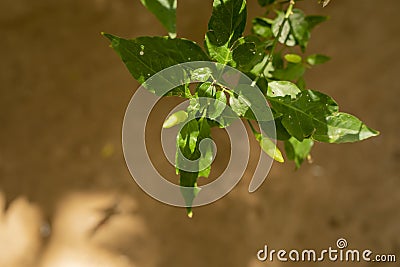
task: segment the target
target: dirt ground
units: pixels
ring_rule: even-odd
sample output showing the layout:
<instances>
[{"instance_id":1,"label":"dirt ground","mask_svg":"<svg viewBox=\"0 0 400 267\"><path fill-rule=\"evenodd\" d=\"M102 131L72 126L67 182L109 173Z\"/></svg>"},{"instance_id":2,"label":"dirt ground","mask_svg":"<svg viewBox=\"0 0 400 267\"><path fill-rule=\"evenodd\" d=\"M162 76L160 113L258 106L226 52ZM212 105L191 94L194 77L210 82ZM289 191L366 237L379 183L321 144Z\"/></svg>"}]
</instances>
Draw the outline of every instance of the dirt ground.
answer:
<instances>
[{"instance_id":1,"label":"dirt ground","mask_svg":"<svg viewBox=\"0 0 400 267\"><path fill-rule=\"evenodd\" d=\"M0 46L0 212L0 265L5 267L124 266L229 266L234 267L293 266L289 263L259 263L255 255L265 244L274 249L322 249L335 245L337 238L346 238L351 248L369 249L377 253L395 254L400 261L400 146L398 141L400 126L398 96L400 87L396 80L400 71L398 10L400 2L396 0L333 1L325 10L312 1L300 3L310 13L322 13L331 16L331 20L314 31L309 53L321 52L334 59L325 65L310 71L307 75L308 87L333 95L344 111L357 115L370 126L381 131L381 136L360 143L339 145L317 144L312 154L314 161L295 172L293 163L275 164L261 188L253 194L247 193L251 170L230 194L213 204L196 208L194 219L187 219L184 210L161 204L145 194L134 182L125 166L121 145L121 129L125 108L138 85L99 32L104 31L127 37L164 34L163 29L152 15L143 8L138 0L92 0L82 1L60 0L6 0L0 2L0 28L2 39ZM211 10L211 1L179 0L178 21L178 35L201 42ZM253 0L249 0L249 16L263 13ZM343 263L323 262L303 266L343 266ZM394 266L398 264L361 263L354 266Z\"/></svg>"}]
</instances>

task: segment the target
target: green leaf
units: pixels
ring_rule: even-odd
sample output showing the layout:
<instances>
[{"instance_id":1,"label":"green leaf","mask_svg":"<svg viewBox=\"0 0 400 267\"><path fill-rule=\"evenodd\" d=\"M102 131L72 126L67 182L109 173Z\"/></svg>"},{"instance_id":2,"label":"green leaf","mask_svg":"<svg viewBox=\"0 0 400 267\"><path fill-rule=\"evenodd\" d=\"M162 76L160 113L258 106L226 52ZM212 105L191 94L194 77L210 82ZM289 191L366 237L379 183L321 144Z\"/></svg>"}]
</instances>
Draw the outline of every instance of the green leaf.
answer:
<instances>
[{"instance_id":1,"label":"green leaf","mask_svg":"<svg viewBox=\"0 0 400 267\"><path fill-rule=\"evenodd\" d=\"M275 79L287 81L295 81L301 78L304 74L306 70L302 63L295 64L293 63L288 63L287 67L283 69L276 69L276 70L272 72L272 75Z\"/></svg>"},{"instance_id":2,"label":"green leaf","mask_svg":"<svg viewBox=\"0 0 400 267\"><path fill-rule=\"evenodd\" d=\"M285 23L281 34L279 40L279 42L288 46L295 46L297 43L302 48L303 52L307 46L310 36L310 31L309 24L304 13L299 9L293 9L293 12ZM274 21L272 29L274 36L277 36L279 32L279 29L285 20L284 17L286 16L281 12L279 12L277 17Z\"/></svg>"},{"instance_id":3,"label":"green leaf","mask_svg":"<svg viewBox=\"0 0 400 267\"><path fill-rule=\"evenodd\" d=\"M305 90L300 92L294 100L289 94L283 97L275 97L267 96L270 102L275 111L281 114L282 125L284 126L290 135L294 136L297 140L302 141L307 138L312 138L318 141L332 143L339 143L360 141L379 134L378 132L369 128L357 118L348 114L338 112L338 107L335 101L328 96L319 92L310 90Z\"/></svg>"},{"instance_id":4,"label":"green leaf","mask_svg":"<svg viewBox=\"0 0 400 267\"><path fill-rule=\"evenodd\" d=\"M297 42L303 50L303 52L308 43L310 36L309 25L306 19L305 15L302 11L298 9L293 9L293 14L289 16L289 20L291 28L291 30Z\"/></svg>"},{"instance_id":5,"label":"green leaf","mask_svg":"<svg viewBox=\"0 0 400 267\"><path fill-rule=\"evenodd\" d=\"M205 39L205 46L207 51L211 58L222 64L226 64L232 60L231 48L235 41L241 37L245 27L247 14L246 7L246 0L214 0L213 5L213 11L208 26L208 30Z\"/></svg>"},{"instance_id":6,"label":"green leaf","mask_svg":"<svg viewBox=\"0 0 400 267\"><path fill-rule=\"evenodd\" d=\"M198 177L208 177L210 173L212 160L213 160L213 146L211 141L211 137L210 126L207 119L203 118L198 119L194 119L185 124L180 131L177 137L177 148L176 165L177 171L180 175L180 185L187 188L181 190L187 206L188 217L192 217L192 211L191 207L194 199L200 190L197 186L197 181ZM190 165L194 168L193 171L184 170L186 166L185 160L178 156L178 148L186 159L191 161L198 160L194 165ZM210 140L204 140L209 138Z\"/></svg>"},{"instance_id":7,"label":"green leaf","mask_svg":"<svg viewBox=\"0 0 400 267\"><path fill-rule=\"evenodd\" d=\"M260 17L258 17L252 20L252 32L257 35L266 39L270 38L273 36L272 29L271 30L272 25L270 24L268 19Z\"/></svg>"},{"instance_id":8,"label":"green leaf","mask_svg":"<svg viewBox=\"0 0 400 267\"><path fill-rule=\"evenodd\" d=\"M296 168L299 168L304 160L305 159L310 155L310 152L314 144L314 141L310 139L305 139L301 142L296 139L296 138L293 137L285 141L285 148L286 154L289 160L293 160L295 162Z\"/></svg>"},{"instance_id":9,"label":"green leaf","mask_svg":"<svg viewBox=\"0 0 400 267\"><path fill-rule=\"evenodd\" d=\"M193 201L194 199L198 194L200 190L201 189L197 186L198 172L192 172L180 171L180 186L185 187L185 188L180 190L185 201L187 213L187 214L190 219L193 215L192 208Z\"/></svg>"},{"instance_id":10,"label":"green leaf","mask_svg":"<svg viewBox=\"0 0 400 267\"><path fill-rule=\"evenodd\" d=\"M208 81L212 74L212 73L211 69L207 67L202 67L204 68L199 68L192 71L191 76L191 80L200 82L204 82Z\"/></svg>"},{"instance_id":11,"label":"green leaf","mask_svg":"<svg viewBox=\"0 0 400 267\"><path fill-rule=\"evenodd\" d=\"M276 161L282 163L284 162L284 159L281 152L274 142L270 139L267 137L260 134L255 134L257 141L259 141L260 146L263 151L269 156Z\"/></svg>"},{"instance_id":12,"label":"green leaf","mask_svg":"<svg viewBox=\"0 0 400 267\"><path fill-rule=\"evenodd\" d=\"M354 116L346 113L339 112L331 115L326 118L326 129L317 128L316 132L313 134L313 138L318 141L332 143L340 143L355 142L359 141L375 136L379 135L379 132L368 127L360 120Z\"/></svg>"},{"instance_id":13,"label":"green leaf","mask_svg":"<svg viewBox=\"0 0 400 267\"><path fill-rule=\"evenodd\" d=\"M236 68L242 71L246 72L250 71L253 67L263 59L265 54L263 45L257 37L249 36L245 38L240 38L237 43L232 50L232 60L231 65Z\"/></svg>"},{"instance_id":14,"label":"green leaf","mask_svg":"<svg viewBox=\"0 0 400 267\"><path fill-rule=\"evenodd\" d=\"M183 122L188 118L188 114L185 111L181 110L179 111L174 113L167 118L163 124L163 128L170 128L179 124Z\"/></svg>"},{"instance_id":15,"label":"green leaf","mask_svg":"<svg viewBox=\"0 0 400 267\"><path fill-rule=\"evenodd\" d=\"M232 55L233 59L237 64L238 67L247 65L251 63L255 54L257 52L255 44L250 42L248 42L238 45L238 47L234 49Z\"/></svg>"},{"instance_id":16,"label":"green leaf","mask_svg":"<svg viewBox=\"0 0 400 267\"><path fill-rule=\"evenodd\" d=\"M296 83L296 84L300 90L305 90L306 88L306 83L304 77L300 77Z\"/></svg>"},{"instance_id":17,"label":"green leaf","mask_svg":"<svg viewBox=\"0 0 400 267\"><path fill-rule=\"evenodd\" d=\"M273 65L273 63L269 62L265 68L265 65L268 59L268 55L265 55L261 62L253 66L253 67L250 72L252 74L255 76L259 76L262 75L265 77L271 78L272 76L270 73L274 70Z\"/></svg>"},{"instance_id":18,"label":"green leaf","mask_svg":"<svg viewBox=\"0 0 400 267\"><path fill-rule=\"evenodd\" d=\"M298 87L294 84L290 82L286 81L273 81L268 84L268 88L267 95L269 97L274 97L291 96L291 98L296 98L296 95L301 92Z\"/></svg>"},{"instance_id":19,"label":"green leaf","mask_svg":"<svg viewBox=\"0 0 400 267\"><path fill-rule=\"evenodd\" d=\"M207 119L203 118L202 117L199 121L200 132L199 139L199 148L201 152L201 155L199 161L199 172L198 176L201 177L208 177L210 173L211 169L211 164L213 160L213 146L211 142L211 137L210 126L208 123ZM207 143L205 139L209 139Z\"/></svg>"},{"instance_id":20,"label":"green leaf","mask_svg":"<svg viewBox=\"0 0 400 267\"><path fill-rule=\"evenodd\" d=\"M326 21L330 18L326 16L314 15L310 15L312 16L306 16L306 21L308 22L308 26L309 30L311 30L316 26L321 23Z\"/></svg>"},{"instance_id":21,"label":"green leaf","mask_svg":"<svg viewBox=\"0 0 400 267\"><path fill-rule=\"evenodd\" d=\"M317 127L321 128L322 131L326 129L326 117L333 113L338 111L338 107L335 101L328 96L319 92L308 90L302 91L293 99L291 95L281 97L275 97L267 96L274 110L282 114L282 123L283 125L289 133L300 141L311 136L315 133Z\"/></svg>"},{"instance_id":22,"label":"green leaf","mask_svg":"<svg viewBox=\"0 0 400 267\"><path fill-rule=\"evenodd\" d=\"M152 12L168 31L171 38L175 38L176 36L176 16L177 0L141 0L142 4L150 11Z\"/></svg>"},{"instance_id":23,"label":"green leaf","mask_svg":"<svg viewBox=\"0 0 400 267\"><path fill-rule=\"evenodd\" d=\"M199 115L203 115L205 110L206 112L207 110L207 115L211 105L215 102L212 100L214 100L216 93L216 88L214 84L209 82L208 82L201 84L197 87L196 91L196 95L200 98L196 99L199 103L198 113Z\"/></svg>"},{"instance_id":24,"label":"green leaf","mask_svg":"<svg viewBox=\"0 0 400 267\"><path fill-rule=\"evenodd\" d=\"M291 63L300 63L302 61L302 57L296 54L286 54L284 57L286 60L287 61Z\"/></svg>"},{"instance_id":25,"label":"green leaf","mask_svg":"<svg viewBox=\"0 0 400 267\"><path fill-rule=\"evenodd\" d=\"M216 101L213 104L213 105L208 108L208 118L214 120L222 114L226 107L226 105L227 99L225 93L222 91L217 91L215 97Z\"/></svg>"},{"instance_id":26,"label":"green leaf","mask_svg":"<svg viewBox=\"0 0 400 267\"><path fill-rule=\"evenodd\" d=\"M287 132L286 128L282 125L281 118L276 118L275 121L276 135L276 139L284 141L289 139L290 137L291 139L291 135Z\"/></svg>"},{"instance_id":27,"label":"green leaf","mask_svg":"<svg viewBox=\"0 0 400 267\"><path fill-rule=\"evenodd\" d=\"M202 97L206 98L209 97L213 98L215 96L216 90L215 86L211 83L210 82L206 82L201 84L197 87L196 93L197 92L198 97ZM202 104L201 102L200 105Z\"/></svg>"},{"instance_id":28,"label":"green leaf","mask_svg":"<svg viewBox=\"0 0 400 267\"><path fill-rule=\"evenodd\" d=\"M209 61L208 57L196 43L185 39L171 39L167 37L141 37L129 40L109 34L104 34L111 42L111 46L119 55L132 75L139 83L143 83L154 74L164 69L177 64L192 61ZM185 96L184 90L174 92L177 95ZM148 88L149 90L154 92L154 89Z\"/></svg>"},{"instance_id":29,"label":"green leaf","mask_svg":"<svg viewBox=\"0 0 400 267\"><path fill-rule=\"evenodd\" d=\"M189 156L195 152L196 146L199 134L199 127L197 121L194 119L185 124L180 131L178 135L178 144L184 156L191 159Z\"/></svg>"},{"instance_id":30,"label":"green leaf","mask_svg":"<svg viewBox=\"0 0 400 267\"><path fill-rule=\"evenodd\" d=\"M281 26L283 23L283 27L280 35L278 39L280 43L285 44L288 46L294 46L296 45L296 41L292 33L291 32L291 27L289 21L285 20L285 14L282 12L278 11L278 14L273 23L272 27L272 31L274 36L277 37Z\"/></svg>"},{"instance_id":31,"label":"green leaf","mask_svg":"<svg viewBox=\"0 0 400 267\"><path fill-rule=\"evenodd\" d=\"M326 62L330 60L330 57L324 55L318 54L315 54L308 56L306 60L308 64L312 65L312 66L325 63Z\"/></svg>"},{"instance_id":32,"label":"green leaf","mask_svg":"<svg viewBox=\"0 0 400 267\"><path fill-rule=\"evenodd\" d=\"M235 113L239 116L244 116L249 109L249 107L243 97L239 95L233 95L229 98L229 102L230 106Z\"/></svg>"}]
</instances>

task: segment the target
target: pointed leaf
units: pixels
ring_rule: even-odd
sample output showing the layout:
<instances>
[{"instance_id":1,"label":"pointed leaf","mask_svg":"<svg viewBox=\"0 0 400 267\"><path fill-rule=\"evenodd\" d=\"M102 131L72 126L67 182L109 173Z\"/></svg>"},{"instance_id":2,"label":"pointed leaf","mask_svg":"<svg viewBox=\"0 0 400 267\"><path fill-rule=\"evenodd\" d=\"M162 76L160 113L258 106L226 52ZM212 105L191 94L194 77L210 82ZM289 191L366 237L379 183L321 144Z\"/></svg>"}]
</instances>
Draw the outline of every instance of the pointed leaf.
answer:
<instances>
[{"instance_id":1,"label":"pointed leaf","mask_svg":"<svg viewBox=\"0 0 400 267\"><path fill-rule=\"evenodd\" d=\"M316 26L321 23L326 21L330 18L326 16L314 15L310 15L312 16L306 16L306 20L308 23L309 30L311 30Z\"/></svg>"},{"instance_id":2,"label":"pointed leaf","mask_svg":"<svg viewBox=\"0 0 400 267\"><path fill-rule=\"evenodd\" d=\"M245 27L247 14L246 7L246 0L214 0L213 5L213 11L208 26L208 31L205 38L205 46L207 51L211 58L222 64L226 64L230 61L232 57L230 48L232 47L235 41L241 37Z\"/></svg>"},{"instance_id":3,"label":"pointed leaf","mask_svg":"<svg viewBox=\"0 0 400 267\"><path fill-rule=\"evenodd\" d=\"M199 139L199 149L201 153L201 155L199 161L199 172L198 176L201 177L208 177L210 173L211 169L211 164L213 160L214 156L213 151L213 146L211 142L211 136L210 127L208 123L207 119L201 118L199 121L200 132Z\"/></svg>"},{"instance_id":4,"label":"pointed leaf","mask_svg":"<svg viewBox=\"0 0 400 267\"><path fill-rule=\"evenodd\" d=\"M175 126L183 122L188 118L188 114L185 111L181 110L179 111L174 113L167 118L163 124L163 128L170 128Z\"/></svg>"},{"instance_id":5,"label":"pointed leaf","mask_svg":"<svg viewBox=\"0 0 400 267\"><path fill-rule=\"evenodd\" d=\"M141 0L142 4L150 11L152 12L168 31L171 38L175 38L176 36L176 16L177 0Z\"/></svg>"},{"instance_id":6,"label":"pointed leaf","mask_svg":"<svg viewBox=\"0 0 400 267\"><path fill-rule=\"evenodd\" d=\"M139 83L143 83L154 74L160 71L176 64L191 61L205 61L209 60L207 56L197 44L191 41L184 39L171 39L167 37L141 37L129 40L109 34L104 34L111 42L111 46L119 55L132 75ZM181 91L180 95L185 96L184 87Z\"/></svg>"},{"instance_id":7,"label":"pointed leaf","mask_svg":"<svg viewBox=\"0 0 400 267\"><path fill-rule=\"evenodd\" d=\"M330 60L330 57L323 55L318 54L315 54L308 56L306 60L308 64L312 65L312 66L325 63L326 62Z\"/></svg>"},{"instance_id":8,"label":"pointed leaf","mask_svg":"<svg viewBox=\"0 0 400 267\"><path fill-rule=\"evenodd\" d=\"M211 119L215 119L222 114L226 106L227 99L225 93L222 91L217 91L216 94L215 98L216 100L213 104L213 105L208 108L208 118Z\"/></svg>"},{"instance_id":9,"label":"pointed leaf","mask_svg":"<svg viewBox=\"0 0 400 267\"><path fill-rule=\"evenodd\" d=\"M230 106L235 113L239 116L244 116L249 109L249 107L246 103L244 99L240 96L233 95L229 98L229 102Z\"/></svg>"},{"instance_id":10,"label":"pointed leaf","mask_svg":"<svg viewBox=\"0 0 400 267\"><path fill-rule=\"evenodd\" d=\"M284 162L284 159L281 152L274 142L270 139L267 137L260 134L256 134L256 138L259 142L261 149L269 156L276 161L282 163Z\"/></svg>"},{"instance_id":11,"label":"pointed leaf","mask_svg":"<svg viewBox=\"0 0 400 267\"><path fill-rule=\"evenodd\" d=\"M271 97L290 96L293 98L295 98L297 94L301 92L298 87L294 84L290 82L286 81L273 81L268 84L268 87L267 96Z\"/></svg>"},{"instance_id":12,"label":"pointed leaf","mask_svg":"<svg viewBox=\"0 0 400 267\"><path fill-rule=\"evenodd\" d=\"M271 30L272 25L270 24L268 19L260 17L256 17L258 18L253 19L252 24L253 24L252 28L252 32L257 35L266 39L270 38L273 36L272 29Z\"/></svg>"},{"instance_id":13,"label":"pointed leaf","mask_svg":"<svg viewBox=\"0 0 400 267\"><path fill-rule=\"evenodd\" d=\"M318 141L332 143L338 143L355 142L359 141L375 136L379 135L379 132L368 127L360 120L354 116L346 113L339 112L331 115L326 118L326 129L317 128L316 132L313 134L313 138Z\"/></svg>"},{"instance_id":14,"label":"pointed leaf","mask_svg":"<svg viewBox=\"0 0 400 267\"><path fill-rule=\"evenodd\" d=\"M274 110L282 114L282 124L290 134L300 141L311 137L315 140L323 142L333 143L356 142L379 134L378 132L369 128L357 118L349 114L338 112L338 107L335 101L328 96L319 92L310 90L306 90L298 94L294 100L291 96L279 97L268 97Z\"/></svg>"},{"instance_id":15,"label":"pointed leaf","mask_svg":"<svg viewBox=\"0 0 400 267\"><path fill-rule=\"evenodd\" d=\"M302 57L296 54L286 54L284 57L286 60L287 61L291 63L300 63L302 61Z\"/></svg>"},{"instance_id":16,"label":"pointed leaf","mask_svg":"<svg viewBox=\"0 0 400 267\"><path fill-rule=\"evenodd\" d=\"M311 149L312 148L314 143L313 140L309 139L305 139L301 142L296 139L296 138L292 137L291 138L285 141L285 148L286 154L289 160L293 160L295 162L296 168L299 168L304 160L305 159L309 156Z\"/></svg>"}]
</instances>

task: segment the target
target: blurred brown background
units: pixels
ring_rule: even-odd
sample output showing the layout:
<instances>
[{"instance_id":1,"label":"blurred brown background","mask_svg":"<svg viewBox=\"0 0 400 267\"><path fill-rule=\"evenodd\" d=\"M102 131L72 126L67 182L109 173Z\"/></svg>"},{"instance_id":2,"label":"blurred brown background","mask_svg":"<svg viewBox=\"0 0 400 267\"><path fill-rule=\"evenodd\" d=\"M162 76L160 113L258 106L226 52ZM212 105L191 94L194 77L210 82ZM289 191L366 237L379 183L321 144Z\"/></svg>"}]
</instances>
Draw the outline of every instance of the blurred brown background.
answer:
<instances>
[{"instance_id":1,"label":"blurred brown background","mask_svg":"<svg viewBox=\"0 0 400 267\"><path fill-rule=\"evenodd\" d=\"M300 3L308 13L321 13L331 16L330 20L314 30L308 53L325 53L334 59L330 62L307 73L308 87L322 91L334 97L345 111L357 115L370 126L381 131L381 136L356 144L335 145L317 144L313 152L314 164L306 164L297 172L292 163L274 164L267 180L256 193L247 194L250 172L229 195L213 204L195 209L194 219L187 219L184 210L158 203L140 190L127 171L121 150L121 126L125 109L137 85L100 33L104 31L127 37L166 34L159 23L137 0L90 0L82 1L60 0L2 0L0 4L1 57L0 78L0 210L0 267L29 266L233 266L291 266L291 263L257 263L256 252L266 244L275 249L323 249L334 245L338 237L346 238L351 248L369 249L377 253L396 254L400 261L400 199L399 90L397 79L400 71L398 10L400 2L396 0L334 1L324 10L312 0ZM179 0L178 21L178 35L201 42L211 13L211 1ZM254 0L249 0L249 17L263 13ZM356 266L398 266L395 264L360 263ZM343 266L326 262L311 264L315 266Z\"/></svg>"}]
</instances>

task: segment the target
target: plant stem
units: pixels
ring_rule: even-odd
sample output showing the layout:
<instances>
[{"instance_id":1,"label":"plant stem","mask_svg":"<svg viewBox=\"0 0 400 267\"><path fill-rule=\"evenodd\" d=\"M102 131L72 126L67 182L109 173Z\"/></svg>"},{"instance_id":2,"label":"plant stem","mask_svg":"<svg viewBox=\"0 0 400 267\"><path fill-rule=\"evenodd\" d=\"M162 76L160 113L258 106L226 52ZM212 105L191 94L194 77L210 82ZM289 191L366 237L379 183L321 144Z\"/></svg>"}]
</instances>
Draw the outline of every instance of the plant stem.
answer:
<instances>
[{"instance_id":1,"label":"plant stem","mask_svg":"<svg viewBox=\"0 0 400 267\"><path fill-rule=\"evenodd\" d=\"M258 81L268 65L272 60L273 59L273 55L279 41L279 39L283 31L284 27L290 16L293 12L293 8L295 4L295 0L291 0L289 4L288 8L286 12L283 20L279 28L279 29L278 33L273 42L272 47L267 59L262 68L262 70L252 83L252 86L255 86Z\"/></svg>"},{"instance_id":2,"label":"plant stem","mask_svg":"<svg viewBox=\"0 0 400 267\"><path fill-rule=\"evenodd\" d=\"M293 0L291 0L289 6L285 15L285 18L288 19L289 17L293 12L293 8L295 4L295 1Z\"/></svg>"},{"instance_id":3,"label":"plant stem","mask_svg":"<svg viewBox=\"0 0 400 267\"><path fill-rule=\"evenodd\" d=\"M247 120L248 124L249 124L252 131L254 135L259 134L259 132L257 132L252 124L249 120Z\"/></svg>"}]
</instances>

